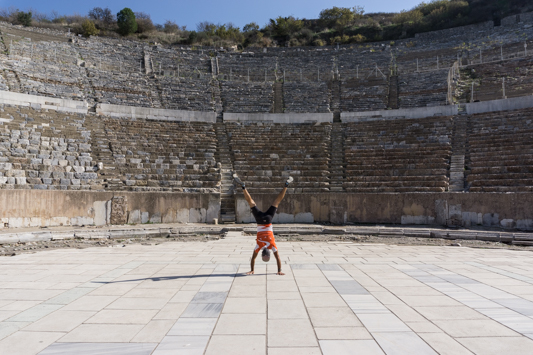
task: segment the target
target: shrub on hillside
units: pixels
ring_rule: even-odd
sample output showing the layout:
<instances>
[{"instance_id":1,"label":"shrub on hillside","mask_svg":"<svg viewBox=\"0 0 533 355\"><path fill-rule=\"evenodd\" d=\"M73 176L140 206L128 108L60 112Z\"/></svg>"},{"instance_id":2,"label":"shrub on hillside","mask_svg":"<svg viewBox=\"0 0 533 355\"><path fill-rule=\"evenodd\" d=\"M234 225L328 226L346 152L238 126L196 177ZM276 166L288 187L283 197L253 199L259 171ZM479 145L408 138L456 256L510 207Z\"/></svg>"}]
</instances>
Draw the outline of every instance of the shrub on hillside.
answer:
<instances>
[{"instance_id":1,"label":"shrub on hillside","mask_svg":"<svg viewBox=\"0 0 533 355\"><path fill-rule=\"evenodd\" d=\"M131 34L136 32L138 27L135 15L132 10L128 8L123 8L118 14L117 12L117 17L118 33L124 36Z\"/></svg>"},{"instance_id":2,"label":"shrub on hillside","mask_svg":"<svg viewBox=\"0 0 533 355\"><path fill-rule=\"evenodd\" d=\"M137 24L137 33L142 33L155 31L156 29L151 19L150 15L143 12L137 12L136 14L135 12L135 17Z\"/></svg>"},{"instance_id":3,"label":"shrub on hillside","mask_svg":"<svg viewBox=\"0 0 533 355\"><path fill-rule=\"evenodd\" d=\"M27 27L31 26L32 22L32 12L23 12L21 11L17 13L17 23L26 27Z\"/></svg>"},{"instance_id":4,"label":"shrub on hillside","mask_svg":"<svg viewBox=\"0 0 533 355\"><path fill-rule=\"evenodd\" d=\"M97 29L93 21L86 19L82 24L82 34L86 37L98 35L100 31Z\"/></svg>"}]
</instances>

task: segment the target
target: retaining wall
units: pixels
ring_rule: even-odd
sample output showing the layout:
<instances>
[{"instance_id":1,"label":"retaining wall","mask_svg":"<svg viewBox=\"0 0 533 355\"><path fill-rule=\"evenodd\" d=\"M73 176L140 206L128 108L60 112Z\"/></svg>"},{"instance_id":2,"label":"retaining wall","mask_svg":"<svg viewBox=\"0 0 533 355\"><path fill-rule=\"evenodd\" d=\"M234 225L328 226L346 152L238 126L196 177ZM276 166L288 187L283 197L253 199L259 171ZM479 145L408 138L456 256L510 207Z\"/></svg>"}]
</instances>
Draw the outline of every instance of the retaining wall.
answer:
<instances>
[{"instance_id":1,"label":"retaining wall","mask_svg":"<svg viewBox=\"0 0 533 355\"><path fill-rule=\"evenodd\" d=\"M333 122L333 113L287 113L281 114L259 113L224 113L223 116L224 121L267 121L275 123L291 124L298 123L319 122L317 123L328 122Z\"/></svg>"},{"instance_id":2,"label":"retaining wall","mask_svg":"<svg viewBox=\"0 0 533 355\"><path fill-rule=\"evenodd\" d=\"M78 101L65 99L61 99L42 96L31 95L6 91L0 91L0 104L6 104L23 106L36 108L37 109L46 109L64 112L81 113L86 114L88 110L88 104L84 101Z\"/></svg>"},{"instance_id":3,"label":"retaining wall","mask_svg":"<svg viewBox=\"0 0 533 355\"><path fill-rule=\"evenodd\" d=\"M10 228L52 226L69 226L118 224L157 223L212 223L214 218L218 218L220 210L220 196L216 194L170 193L146 192L142 193L126 192L56 191L24 190L0 190L0 228Z\"/></svg>"},{"instance_id":4,"label":"retaining wall","mask_svg":"<svg viewBox=\"0 0 533 355\"><path fill-rule=\"evenodd\" d=\"M525 96L513 98L496 100L478 102L470 103L465 104L467 113L472 114L510 110L515 110L520 109L529 108L533 107L533 95Z\"/></svg>"},{"instance_id":5,"label":"retaining wall","mask_svg":"<svg viewBox=\"0 0 533 355\"><path fill-rule=\"evenodd\" d=\"M388 110L370 111L360 112L341 112L341 122L358 122L382 120L401 119L414 119L435 116L450 116L458 114L458 110L456 105L449 105L445 106L438 106Z\"/></svg>"},{"instance_id":6,"label":"retaining wall","mask_svg":"<svg viewBox=\"0 0 533 355\"><path fill-rule=\"evenodd\" d=\"M96 110L97 114L113 117L125 117L139 119L175 121L209 122L213 123L216 122L216 112L189 111L181 110L157 109L142 107L106 104L98 104Z\"/></svg>"},{"instance_id":7,"label":"retaining wall","mask_svg":"<svg viewBox=\"0 0 533 355\"><path fill-rule=\"evenodd\" d=\"M362 224L377 224L375 223L414 225L441 225L455 227L467 227L478 226L525 230L533 230L533 211L530 207L533 202L533 193L381 193L377 194L351 193L317 193L308 195L300 194L288 194L280 205L273 223L302 223L329 222L337 224L353 223ZM236 198L236 219L238 223L254 223L255 221L243 196L239 194ZM256 194L252 196L259 209L266 210L277 195Z\"/></svg>"}]
</instances>

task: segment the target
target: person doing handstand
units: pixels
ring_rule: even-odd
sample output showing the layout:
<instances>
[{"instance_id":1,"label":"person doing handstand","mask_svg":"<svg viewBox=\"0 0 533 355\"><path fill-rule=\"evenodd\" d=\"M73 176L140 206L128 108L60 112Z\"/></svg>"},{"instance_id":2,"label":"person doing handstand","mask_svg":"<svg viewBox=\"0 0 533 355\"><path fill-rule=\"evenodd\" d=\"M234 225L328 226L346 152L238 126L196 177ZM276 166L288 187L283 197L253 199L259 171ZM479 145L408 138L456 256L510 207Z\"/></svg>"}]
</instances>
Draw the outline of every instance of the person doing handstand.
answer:
<instances>
[{"instance_id":1,"label":"person doing handstand","mask_svg":"<svg viewBox=\"0 0 533 355\"><path fill-rule=\"evenodd\" d=\"M257 234L256 245L253 252L251 260L251 270L247 274L249 275L254 274L254 270L255 260L260 250L262 250L262 260L266 262L270 261L270 249L272 249L277 262L278 270L277 275L285 275L281 270L281 262L278 250L275 241L272 225L272 220L280 203L283 199L289 185L293 180L293 178L289 176L286 181L283 189L276 198L268 210L265 212L260 211L248 192L244 183L239 178L236 173L232 175L236 183L240 184L243 189L244 196L250 207L257 224Z\"/></svg>"}]
</instances>

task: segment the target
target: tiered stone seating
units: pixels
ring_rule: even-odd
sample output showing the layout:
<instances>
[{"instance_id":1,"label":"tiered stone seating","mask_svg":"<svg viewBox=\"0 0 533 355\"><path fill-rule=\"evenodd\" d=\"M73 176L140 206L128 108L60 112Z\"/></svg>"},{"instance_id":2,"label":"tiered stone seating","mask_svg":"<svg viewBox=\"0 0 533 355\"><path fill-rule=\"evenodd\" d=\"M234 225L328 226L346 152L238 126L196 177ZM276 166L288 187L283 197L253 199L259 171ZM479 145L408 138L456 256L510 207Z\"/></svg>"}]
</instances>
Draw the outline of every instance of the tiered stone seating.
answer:
<instances>
[{"instance_id":1,"label":"tiered stone seating","mask_svg":"<svg viewBox=\"0 0 533 355\"><path fill-rule=\"evenodd\" d=\"M144 73L144 69L142 65L144 58L143 47L141 43L130 41L105 38L100 38L97 40L93 40L80 41L77 45L81 58L85 61L85 67L93 67L103 71L123 73Z\"/></svg>"},{"instance_id":2,"label":"tiered stone seating","mask_svg":"<svg viewBox=\"0 0 533 355\"><path fill-rule=\"evenodd\" d=\"M397 71L402 74L426 71L432 71L438 69L444 69L449 68L457 61L459 49L453 47L446 47L435 49L431 48L419 49L403 48L399 50L396 59ZM418 60L418 67L417 64L417 58Z\"/></svg>"},{"instance_id":3,"label":"tiered stone seating","mask_svg":"<svg viewBox=\"0 0 533 355\"><path fill-rule=\"evenodd\" d=\"M163 107L168 109L202 111L213 111L215 108L215 90L218 83L209 78L205 80L170 77L163 77L159 79L162 92L162 99Z\"/></svg>"},{"instance_id":4,"label":"tiered stone seating","mask_svg":"<svg viewBox=\"0 0 533 355\"><path fill-rule=\"evenodd\" d=\"M399 104L400 108L404 108L430 106L445 105L447 100L448 87L447 80L449 69L442 69L427 72L399 74Z\"/></svg>"},{"instance_id":5,"label":"tiered stone seating","mask_svg":"<svg viewBox=\"0 0 533 355\"><path fill-rule=\"evenodd\" d=\"M64 42L55 42L51 41L47 42L39 41L29 41L22 40L13 42L13 46L11 49L11 55L17 58L21 57L36 62L58 63L72 65L77 65L80 58L78 50L72 44Z\"/></svg>"},{"instance_id":6,"label":"tiered stone seating","mask_svg":"<svg viewBox=\"0 0 533 355\"><path fill-rule=\"evenodd\" d=\"M3 106L3 118L11 117L13 121L0 123L0 188L7 189L25 189L76 190L101 189L93 160L91 154L90 133L84 126L86 115L70 115L53 112L43 113L26 108Z\"/></svg>"},{"instance_id":7,"label":"tiered stone seating","mask_svg":"<svg viewBox=\"0 0 533 355\"><path fill-rule=\"evenodd\" d=\"M230 139L229 143L234 155L234 168L250 190L265 193L272 193L279 192L286 178L290 175L294 177L295 192L316 192L329 190L329 175L328 166L330 158L330 150L331 124L289 124L255 123L250 122L238 123L229 122L225 124Z\"/></svg>"},{"instance_id":8,"label":"tiered stone seating","mask_svg":"<svg viewBox=\"0 0 533 355\"><path fill-rule=\"evenodd\" d=\"M355 192L442 192L447 190L449 182L448 174L451 152L452 119L448 117L436 117L432 118L405 120L386 120L344 124L346 139L345 143L346 179L343 185L346 191Z\"/></svg>"},{"instance_id":9,"label":"tiered stone seating","mask_svg":"<svg viewBox=\"0 0 533 355\"><path fill-rule=\"evenodd\" d=\"M502 99L503 95L502 81L505 77L505 94L507 98L525 96L533 94L533 77L531 73L533 70L533 57L524 58L474 65L468 67L461 70L461 79L469 78L475 80L474 93L474 100L485 101L489 100ZM471 88L468 82L459 99L463 101L469 102L471 98Z\"/></svg>"},{"instance_id":10,"label":"tiered stone seating","mask_svg":"<svg viewBox=\"0 0 533 355\"><path fill-rule=\"evenodd\" d=\"M309 112L313 113L326 112L330 112L330 102L328 86L326 82L285 82L283 85L283 99L285 108L285 112L291 112L304 113Z\"/></svg>"},{"instance_id":11,"label":"tiered stone seating","mask_svg":"<svg viewBox=\"0 0 533 355\"><path fill-rule=\"evenodd\" d=\"M55 63L50 62L18 61L11 66L20 81L20 92L35 95L61 98L77 100L85 100L86 94L90 92L90 86L87 80L84 69L71 64Z\"/></svg>"},{"instance_id":12,"label":"tiered stone seating","mask_svg":"<svg viewBox=\"0 0 533 355\"><path fill-rule=\"evenodd\" d=\"M233 81L248 82L261 82L265 82L265 70L266 72L266 81L271 81L275 80L276 58L269 56L265 56L248 52L242 54L230 53L218 56L218 61L219 75L227 80ZM281 74L277 73L278 77Z\"/></svg>"},{"instance_id":13,"label":"tiered stone seating","mask_svg":"<svg viewBox=\"0 0 533 355\"><path fill-rule=\"evenodd\" d=\"M467 162L469 169L467 179L470 192L533 192L533 115L530 109L521 110L474 115L470 116L471 130L468 138L470 149L469 162Z\"/></svg>"},{"instance_id":14,"label":"tiered stone seating","mask_svg":"<svg viewBox=\"0 0 533 355\"><path fill-rule=\"evenodd\" d=\"M172 122L118 119L98 117L98 126L92 127L95 158L104 164L102 175L105 188L109 190L156 191L213 192L219 191L220 173L216 166L215 158L216 146L216 138L213 124L202 123Z\"/></svg>"},{"instance_id":15,"label":"tiered stone seating","mask_svg":"<svg viewBox=\"0 0 533 355\"><path fill-rule=\"evenodd\" d=\"M225 112L232 112L236 113L247 112L270 112L272 108L274 100L273 91L273 82L268 82L264 83L258 82L238 82L229 81L221 83L221 97L223 106Z\"/></svg>"},{"instance_id":16,"label":"tiered stone seating","mask_svg":"<svg viewBox=\"0 0 533 355\"><path fill-rule=\"evenodd\" d=\"M341 90L340 105L341 111L347 112L362 111L382 110L387 108L388 83L387 80L381 77L372 76L366 79L351 79L341 82Z\"/></svg>"},{"instance_id":17,"label":"tiered stone seating","mask_svg":"<svg viewBox=\"0 0 533 355\"><path fill-rule=\"evenodd\" d=\"M153 65L153 71L159 75L178 77L178 73L181 78L195 78L199 76L211 75L211 59L206 51L175 49L170 49L157 46L149 49L145 48L146 51L150 53ZM161 66L161 73L158 71Z\"/></svg>"},{"instance_id":18,"label":"tiered stone seating","mask_svg":"<svg viewBox=\"0 0 533 355\"><path fill-rule=\"evenodd\" d=\"M155 82L143 74L135 73L124 73L104 71L93 68L87 68L88 78L92 85L94 92L91 96L96 102L122 105L148 107L160 108L161 104L157 89Z\"/></svg>"},{"instance_id":19,"label":"tiered stone seating","mask_svg":"<svg viewBox=\"0 0 533 355\"><path fill-rule=\"evenodd\" d=\"M336 71L338 71L341 80L363 79L375 76L376 65L384 75L388 75L388 70L391 58L390 51L378 45L371 48L366 47L368 46L359 46L355 48L344 49L339 53L337 55Z\"/></svg>"},{"instance_id":20,"label":"tiered stone seating","mask_svg":"<svg viewBox=\"0 0 533 355\"><path fill-rule=\"evenodd\" d=\"M331 52L325 51L296 51L292 51L283 53L277 58L278 66L278 78L282 78L285 71L285 78L289 81L296 81L317 82L331 80L333 79L334 70L334 57ZM274 67L276 58L270 58L270 61Z\"/></svg>"}]
</instances>

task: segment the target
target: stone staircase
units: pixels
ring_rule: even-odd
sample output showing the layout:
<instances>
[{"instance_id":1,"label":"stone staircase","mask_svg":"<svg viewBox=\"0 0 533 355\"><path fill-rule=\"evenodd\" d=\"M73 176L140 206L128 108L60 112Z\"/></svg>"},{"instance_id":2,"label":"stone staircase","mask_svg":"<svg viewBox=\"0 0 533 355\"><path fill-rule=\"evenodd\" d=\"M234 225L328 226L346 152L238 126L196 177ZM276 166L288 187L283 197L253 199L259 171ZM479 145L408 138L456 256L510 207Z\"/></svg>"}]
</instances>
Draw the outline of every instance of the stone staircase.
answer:
<instances>
[{"instance_id":1,"label":"stone staircase","mask_svg":"<svg viewBox=\"0 0 533 355\"><path fill-rule=\"evenodd\" d=\"M344 155L344 132L343 128L342 123L338 122L334 122L332 126L331 137L331 159L329 164L330 178L330 191L343 191L344 171L345 166Z\"/></svg>"},{"instance_id":2,"label":"stone staircase","mask_svg":"<svg viewBox=\"0 0 533 355\"><path fill-rule=\"evenodd\" d=\"M274 98L273 113L282 113L284 112L283 93L283 83L281 82L275 82L273 86L274 94Z\"/></svg>"},{"instance_id":3,"label":"stone staircase","mask_svg":"<svg viewBox=\"0 0 533 355\"><path fill-rule=\"evenodd\" d=\"M331 95L330 100L330 109L334 114L334 122L340 122L340 116L341 108L340 110L341 96L341 81L339 80L338 80L328 83Z\"/></svg>"},{"instance_id":4,"label":"stone staircase","mask_svg":"<svg viewBox=\"0 0 533 355\"><path fill-rule=\"evenodd\" d=\"M468 116L456 116L454 119L452 142L452 151L450 169L450 173L449 192L463 192L465 189L465 157L467 150L467 134Z\"/></svg>"},{"instance_id":5,"label":"stone staircase","mask_svg":"<svg viewBox=\"0 0 533 355\"><path fill-rule=\"evenodd\" d=\"M220 164L221 180L220 194L221 202L220 223L235 223L235 209L234 188L232 174L233 170L232 155L228 141L227 131L225 125L222 123L216 123L215 128L218 142L217 151L217 160Z\"/></svg>"},{"instance_id":6,"label":"stone staircase","mask_svg":"<svg viewBox=\"0 0 533 355\"><path fill-rule=\"evenodd\" d=\"M389 81L388 106L387 104L387 107L393 109L398 109L398 77L399 76L395 75L394 76L390 76Z\"/></svg>"}]
</instances>

